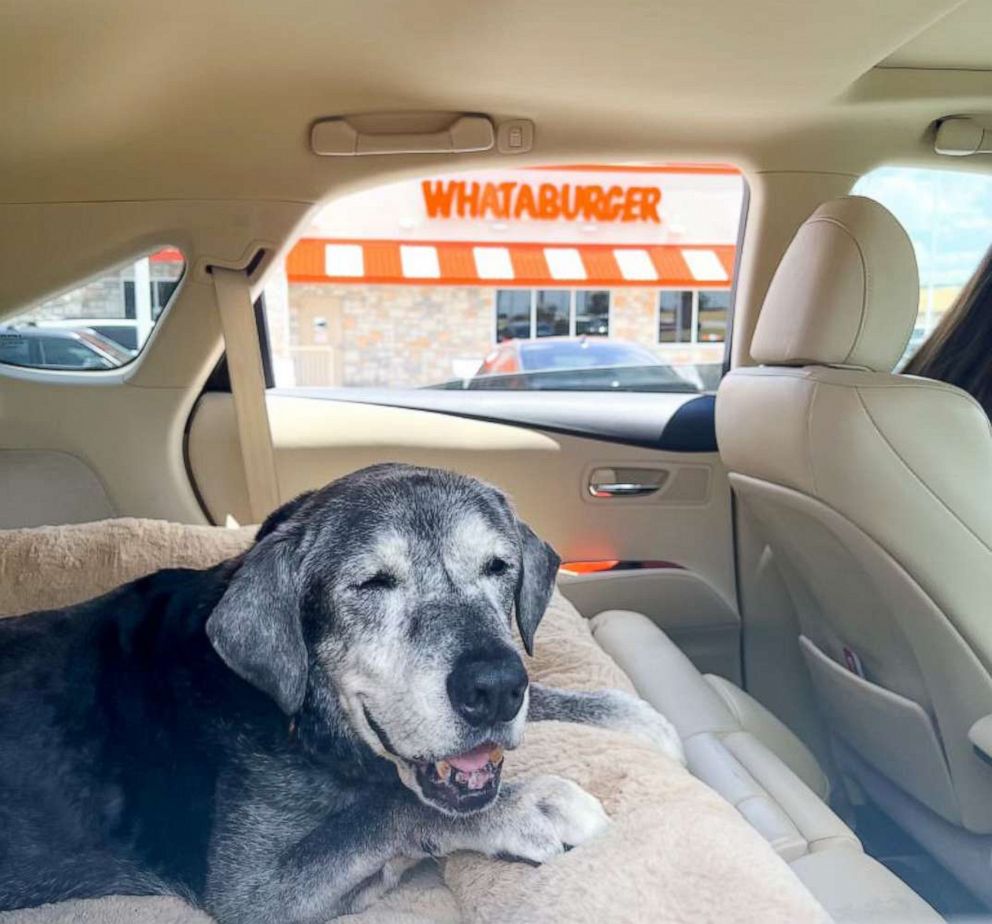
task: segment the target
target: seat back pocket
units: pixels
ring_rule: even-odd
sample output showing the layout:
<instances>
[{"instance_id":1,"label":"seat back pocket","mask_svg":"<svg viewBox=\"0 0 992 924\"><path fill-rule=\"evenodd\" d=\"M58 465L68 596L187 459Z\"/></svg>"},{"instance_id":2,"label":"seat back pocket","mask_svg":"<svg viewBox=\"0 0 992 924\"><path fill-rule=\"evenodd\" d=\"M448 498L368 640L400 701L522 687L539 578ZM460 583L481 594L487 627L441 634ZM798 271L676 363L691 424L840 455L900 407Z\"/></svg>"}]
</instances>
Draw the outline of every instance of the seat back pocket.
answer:
<instances>
[{"instance_id":1,"label":"seat back pocket","mask_svg":"<svg viewBox=\"0 0 992 924\"><path fill-rule=\"evenodd\" d=\"M908 793L948 820L960 824L960 816L944 752L931 717L918 703L862 678L827 656L806 636L800 635L800 644L818 700L833 733L841 738L863 758Z\"/></svg>"}]
</instances>

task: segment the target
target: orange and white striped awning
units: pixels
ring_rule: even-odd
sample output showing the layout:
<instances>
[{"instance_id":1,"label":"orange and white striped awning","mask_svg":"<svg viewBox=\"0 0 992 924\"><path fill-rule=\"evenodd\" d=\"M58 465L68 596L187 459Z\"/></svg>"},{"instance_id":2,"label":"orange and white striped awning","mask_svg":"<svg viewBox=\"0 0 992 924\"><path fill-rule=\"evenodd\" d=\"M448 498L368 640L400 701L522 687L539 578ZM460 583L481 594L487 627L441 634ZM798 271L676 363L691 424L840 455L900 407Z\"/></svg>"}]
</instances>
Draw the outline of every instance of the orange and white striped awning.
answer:
<instances>
[{"instance_id":1,"label":"orange and white striped awning","mask_svg":"<svg viewBox=\"0 0 992 924\"><path fill-rule=\"evenodd\" d=\"M496 245L491 243L443 242L409 242L378 240L337 240L302 238L287 256L287 275L290 282L372 284L504 286L539 287L587 287L650 286L678 288L728 288L732 278L735 249L733 245L676 245L616 246L603 244L567 245L529 243Z\"/></svg>"}]
</instances>

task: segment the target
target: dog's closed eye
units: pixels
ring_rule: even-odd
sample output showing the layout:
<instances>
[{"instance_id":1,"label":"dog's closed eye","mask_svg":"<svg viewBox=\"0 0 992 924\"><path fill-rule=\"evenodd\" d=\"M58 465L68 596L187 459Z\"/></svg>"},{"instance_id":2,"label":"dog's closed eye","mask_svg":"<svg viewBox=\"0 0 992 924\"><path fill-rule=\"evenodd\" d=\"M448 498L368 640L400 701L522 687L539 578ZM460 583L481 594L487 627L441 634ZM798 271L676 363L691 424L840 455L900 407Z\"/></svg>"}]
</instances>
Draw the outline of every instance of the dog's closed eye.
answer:
<instances>
[{"instance_id":1,"label":"dog's closed eye","mask_svg":"<svg viewBox=\"0 0 992 924\"><path fill-rule=\"evenodd\" d=\"M484 576L499 576L505 573L509 567L508 563L504 559L494 556L484 565L483 572Z\"/></svg>"},{"instance_id":2,"label":"dog's closed eye","mask_svg":"<svg viewBox=\"0 0 992 924\"><path fill-rule=\"evenodd\" d=\"M398 580L395 575L385 570L381 570L369 578L354 585L355 589L362 591L388 590L395 589L398 585Z\"/></svg>"}]
</instances>

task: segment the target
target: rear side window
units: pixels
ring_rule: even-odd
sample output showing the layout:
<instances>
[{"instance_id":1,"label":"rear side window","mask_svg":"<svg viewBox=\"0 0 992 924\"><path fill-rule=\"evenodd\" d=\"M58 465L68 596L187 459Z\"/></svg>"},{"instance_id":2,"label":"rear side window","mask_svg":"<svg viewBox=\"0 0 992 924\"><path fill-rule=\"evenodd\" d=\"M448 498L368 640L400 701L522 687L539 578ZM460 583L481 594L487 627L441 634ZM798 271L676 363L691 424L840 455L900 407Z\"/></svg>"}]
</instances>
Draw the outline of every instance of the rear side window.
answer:
<instances>
[{"instance_id":1,"label":"rear side window","mask_svg":"<svg viewBox=\"0 0 992 924\"><path fill-rule=\"evenodd\" d=\"M720 379L728 335L735 256L745 185L739 170L723 165L548 167L437 175L395 183L345 197L325 206L292 249L265 294L275 382L279 387L695 391L713 389Z\"/></svg>"},{"instance_id":2,"label":"rear side window","mask_svg":"<svg viewBox=\"0 0 992 924\"><path fill-rule=\"evenodd\" d=\"M133 261L106 272L56 297L31 307L17 315L0 320L0 363L61 371L104 371L124 366L139 353L179 285L184 269L183 255L174 248L160 248Z\"/></svg>"},{"instance_id":3,"label":"rear side window","mask_svg":"<svg viewBox=\"0 0 992 924\"><path fill-rule=\"evenodd\" d=\"M854 188L854 193L872 198L886 206L904 226L914 246L920 274L920 296L917 320L901 365L912 355L941 319L976 268L992 241L992 177L971 172L895 167L884 167L871 172L860 179Z\"/></svg>"}]
</instances>

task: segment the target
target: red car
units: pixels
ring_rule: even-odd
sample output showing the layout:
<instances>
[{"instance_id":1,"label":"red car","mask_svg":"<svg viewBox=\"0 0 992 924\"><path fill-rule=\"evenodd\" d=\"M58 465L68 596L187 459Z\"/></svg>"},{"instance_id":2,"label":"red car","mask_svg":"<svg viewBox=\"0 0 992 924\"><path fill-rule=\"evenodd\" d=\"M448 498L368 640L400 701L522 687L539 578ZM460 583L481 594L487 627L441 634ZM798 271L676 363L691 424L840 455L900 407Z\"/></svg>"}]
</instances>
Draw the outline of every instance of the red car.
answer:
<instances>
[{"instance_id":1,"label":"red car","mask_svg":"<svg viewBox=\"0 0 992 924\"><path fill-rule=\"evenodd\" d=\"M700 388L670 365L664 364L653 351L639 344L600 337L549 337L503 341L487 355L473 377L464 381L460 387L468 389L576 390L619 390L695 392Z\"/></svg>"}]
</instances>

